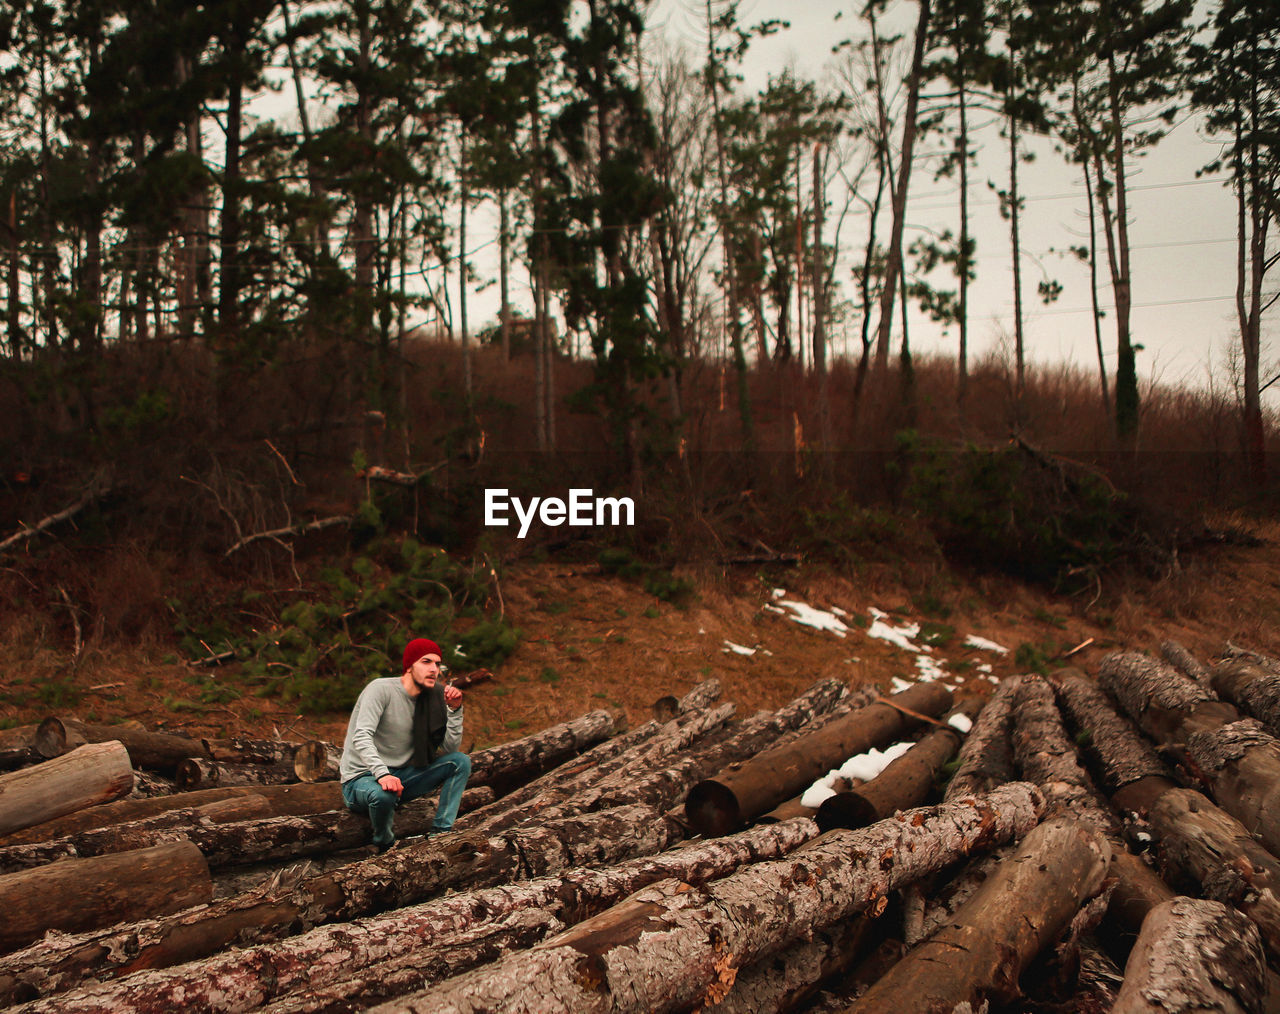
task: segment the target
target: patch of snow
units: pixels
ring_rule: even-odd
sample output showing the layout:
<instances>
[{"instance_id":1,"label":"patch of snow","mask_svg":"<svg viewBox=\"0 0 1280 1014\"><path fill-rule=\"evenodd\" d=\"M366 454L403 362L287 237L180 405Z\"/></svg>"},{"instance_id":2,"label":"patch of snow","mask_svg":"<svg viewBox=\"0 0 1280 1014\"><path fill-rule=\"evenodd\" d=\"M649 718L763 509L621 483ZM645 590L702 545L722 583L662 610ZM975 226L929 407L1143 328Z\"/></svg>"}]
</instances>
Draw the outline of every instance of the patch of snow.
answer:
<instances>
[{"instance_id":1,"label":"patch of snow","mask_svg":"<svg viewBox=\"0 0 1280 1014\"><path fill-rule=\"evenodd\" d=\"M989 675L993 672L992 666L987 663L983 663L976 667L978 673Z\"/></svg>"},{"instance_id":2,"label":"patch of snow","mask_svg":"<svg viewBox=\"0 0 1280 1014\"><path fill-rule=\"evenodd\" d=\"M890 688L892 693L897 693L909 689L917 684L908 681L899 677L893 677L891 681Z\"/></svg>"},{"instance_id":3,"label":"patch of snow","mask_svg":"<svg viewBox=\"0 0 1280 1014\"><path fill-rule=\"evenodd\" d=\"M999 654L1007 654L1009 649L994 642L976 635L969 634L964 642L964 646L968 647L972 647L995 652Z\"/></svg>"},{"instance_id":4,"label":"patch of snow","mask_svg":"<svg viewBox=\"0 0 1280 1014\"><path fill-rule=\"evenodd\" d=\"M932 658L922 653L917 655L916 664L919 682L933 682L939 680L948 675L941 665Z\"/></svg>"},{"instance_id":5,"label":"patch of snow","mask_svg":"<svg viewBox=\"0 0 1280 1014\"><path fill-rule=\"evenodd\" d=\"M816 629L829 631L840 637L846 637L849 627L832 612L818 609L800 601L788 599L778 599L779 606L765 605L766 610L779 613L800 624L812 627ZM790 611L790 616L780 607Z\"/></svg>"},{"instance_id":6,"label":"patch of snow","mask_svg":"<svg viewBox=\"0 0 1280 1014\"><path fill-rule=\"evenodd\" d=\"M706 631L707 632L705 628L700 627L698 631L699 634L706 634Z\"/></svg>"},{"instance_id":7,"label":"patch of snow","mask_svg":"<svg viewBox=\"0 0 1280 1014\"><path fill-rule=\"evenodd\" d=\"M787 594L786 589L779 587L776 588L772 589L771 594L772 598L779 599Z\"/></svg>"},{"instance_id":8,"label":"patch of snow","mask_svg":"<svg viewBox=\"0 0 1280 1014\"><path fill-rule=\"evenodd\" d=\"M829 774L805 790L801 797L801 805L815 809L819 807L824 801L837 793L825 780L832 776Z\"/></svg>"},{"instance_id":9,"label":"patch of snow","mask_svg":"<svg viewBox=\"0 0 1280 1014\"><path fill-rule=\"evenodd\" d=\"M842 608L833 605L830 611L834 614L843 618L848 618L851 614Z\"/></svg>"},{"instance_id":10,"label":"patch of snow","mask_svg":"<svg viewBox=\"0 0 1280 1014\"><path fill-rule=\"evenodd\" d=\"M972 729L973 722L966 714L958 713L953 715L948 719L947 724L966 734Z\"/></svg>"},{"instance_id":11,"label":"patch of snow","mask_svg":"<svg viewBox=\"0 0 1280 1014\"><path fill-rule=\"evenodd\" d=\"M734 653L745 656L750 656L756 653L757 649L736 644L730 641L725 640L725 647L721 650L725 653Z\"/></svg>"},{"instance_id":12,"label":"patch of snow","mask_svg":"<svg viewBox=\"0 0 1280 1014\"><path fill-rule=\"evenodd\" d=\"M867 628L867 636L879 638L914 654L930 650L926 648L922 648L911 639L920 633L920 623L907 623L895 628L884 621L890 616L871 606L871 626Z\"/></svg>"},{"instance_id":13,"label":"patch of snow","mask_svg":"<svg viewBox=\"0 0 1280 1014\"><path fill-rule=\"evenodd\" d=\"M880 774L889 763L907 751L913 744L909 742L899 742L883 750L873 749L849 759L837 769L829 771L826 775L814 782L801 796L801 804L815 809L828 798L836 794L833 785L837 780L844 779L868 781Z\"/></svg>"}]
</instances>

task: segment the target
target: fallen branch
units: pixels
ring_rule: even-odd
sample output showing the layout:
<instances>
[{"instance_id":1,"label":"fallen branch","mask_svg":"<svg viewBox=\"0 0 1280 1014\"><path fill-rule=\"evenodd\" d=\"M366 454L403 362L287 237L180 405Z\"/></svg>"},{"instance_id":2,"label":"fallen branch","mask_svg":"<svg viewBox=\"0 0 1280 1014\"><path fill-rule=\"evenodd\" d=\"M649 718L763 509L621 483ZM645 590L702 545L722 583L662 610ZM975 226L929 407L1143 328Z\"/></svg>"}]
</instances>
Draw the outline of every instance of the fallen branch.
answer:
<instances>
[{"instance_id":1,"label":"fallen branch","mask_svg":"<svg viewBox=\"0 0 1280 1014\"><path fill-rule=\"evenodd\" d=\"M253 533L240 539L224 552L224 559L237 551L255 542L268 539L279 542L283 537L300 535L323 530L340 525L346 525L352 522L352 517L347 515L338 515L267 531Z\"/></svg>"},{"instance_id":2,"label":"fallen branch","mask_svg":"<svg viewBox=\"0 0 1280 1014\"><path fill-rule=\"evenodd\" d=\"M382 466L370 466L357 472L358 477L374 481L380 481L411 488L433 473L444 467L448 462L441 461L419 472L403 472Z\"/></svg>"},{"instance_id":3,"label":"fallen branch","mask_svg":"<svg viewBox=\"0 0 1280 1014\"><path fill-rule=\"evenodd\" d=\"M70 506L54 514L48 516L31 526L24 526L14 533L0 542L0 552L4 552L75 516L110 491L112 485L107 481L100 478L93 482L83 495Z\"/></svg>"}]
</instances>

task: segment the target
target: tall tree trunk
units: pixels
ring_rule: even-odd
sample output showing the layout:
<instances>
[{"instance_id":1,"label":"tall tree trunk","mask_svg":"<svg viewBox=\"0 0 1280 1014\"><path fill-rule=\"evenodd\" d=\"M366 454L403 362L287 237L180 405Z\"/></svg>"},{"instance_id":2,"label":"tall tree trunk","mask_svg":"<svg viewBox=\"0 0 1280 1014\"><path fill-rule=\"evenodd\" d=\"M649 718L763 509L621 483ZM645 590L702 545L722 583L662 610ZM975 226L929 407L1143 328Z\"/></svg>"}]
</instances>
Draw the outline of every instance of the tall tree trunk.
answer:
<instances>
[{"instance_id":1,"label":"tall tree trunk","mask_svg":"<svg viewBox=\"0 0 1280 1014\"><path fill-rule=\"evenodd\" d=\"M39 72L38 111L40 143L41 252L37 260L41 266L37 300L37 288L33 286L33 322L43 317L46 345L50 350L58 348L59 338L56 311L55 277L60 247L55 243L51 185L52 167L52 154L49 134L50 106L48 91L48 74L49 66L45 28L42 23L39 36ZM38 305L41 314L34 313Z\"/></svg>"},{"instance_id":2,"label":"tall tree trunk","mask_svg":"<svg viewBox=\"0 0 1280 1014\"><path fill-rule=\"evenodd\" d=\"M499 252L500 326L503 357L504 362L510 359L510 351L511 314L509 292L510 252L510 226L509 191L506 186L501 186L497 198L499 209Z\"/></svg>"},{"instance_id":3,"label":"tall tree trunk","mask_svg":"<svg viewBox=\"0 0 1280 1014\"><path fill-rule=\"evenodd\" d=\"M827 369L826 298L826 270L823 246L823 235L825 216L825 191L823 177L823 155L821 145L815 144L813 152L813 189L814 215L812 269L812 360L814 369L820 374L825 374Z\"/></svg>"},{"instance_id":4,"label":"tall tree trunk","mask_svg":"<svg viewBox=\"0 0 1280 1014\"><path fill-rule=\"evenodd\" d=\"M1136 448L1139 419L1139 395L1136 368L1136 351L1133 345L1130 322L1132 298L1128 225L1126 146L1119 92L1118 73L1114 53L1108 53L1108 79L1111 108L1111 157L1116 206L1114 229L1115 237L1112 280L1115 299L1118 349L1115 396L1116 400L1116 431L1122 447L1128 451Z\"/></svg>"},{"instance_id":5,"label":"tall tree trunk","mask_svg":"<svg viewBox=\"0 0 1280 1014\"><path fill-rule=\"evenodd\" d=\"M1020 221L1019 171L1018 167L1019 143L1018 120L1011 106L1008 118L1009 144L1009 211L1014 307L1015 363L1015 398L1017 406L1017 418L1022 419L1022 405L1025 394L1025 346L1021 272Z\"/></svg>"},{"instance_id":6,"label":"tall tree trunk","mask_svg":"<svg viewBox=\"0 0 1280 1014\"><path fill-rule=\"evenodd\" d=\"M222 184L222 204L219 241L220 253L219 323L223 346L235 341L238 328L241 280L240 271L240 243L241 223L239 211L241 182L240 175L243 75L239 65L244 55L245 41L236 30L223 42L234 65L227 100L225 157Z\"/></svg>"},{"instance_id":7,"label":"tall tree trunk","mask_svg":"<svg viewBox=\"0 0 1280 1014\"><path fill-rule=\"evenodd\" d=\"M927 47L931 6L931 0L920 0L911 68L907 82L907 99L903 122L898 182L893 194L893 216L884 284L880 295L879 322L876 344L876 369L887 369L894 303L899 276L902 272L902 245L908 191L914 156L914 148L918 132L917 115L924 60Z\"/></svg>"},{"instance_id":8,"label":"tall tree trunk","mask_svg":"<svg viewBox=\"0 0 1280 1014\"><path fill-rule=\"evenodd\" d=\"M958 266L958 318L959 344L957 364L957 404L963 416L968 386L968 312L969 278L971 265L968 180L969 144L968 117L968 101L964 62L962 57L958 67L960 81L958 94L959 126L957 137L957 153L960 193L959 197L960 243Z\"/></svg>"},{"instance_id":9,"label":"tall tree trunk","mask_svg":"<svg viewBox=\"0 0 1280 1014\"><path fill-rule=\"evenodd\" d=\"M310 149L313 136L309 112L307 108L303 79L303 70L298 56L291 13L291 0L280 0L280 7L287 38L287 54L294 91L295 105L303 138L303 146L306 152L307 173L310 196L317 206L317 218L313 232L314 248L308 252L308 260L328 261L329 256L329 223L327 211L323 207L327 199L326 188L316 168Z\"/></svg>"},{"instance_id":10,"label":"tall tree trunk","mask_svg":"<svg viewBox=\"0 0 1280 1014\"><path fill-rule=\"evenodd\" d=\"M355 254L355 282L358 299L364 304L359 314L359 327L367 325L374 300L374 272L376 249L374 238L374 199L367 184L360 184L354 197L354 207L352 223L353 243ZM356 67L358 78L355 112L355 124L360 143L364 148L366 158L372 158L374 147L372 98L369 93L372 39L370 0L355 0L357 40Z\"/></svg>"},{"instance_id":11,"label":"tall tree trunk","mask_svg":"<svg viewBox=\"0 0 1280 1014\"><path fill-rule=\"evenodd\" d=\"M21 357L23 349L23 333L21 323L21 254L19 242L17 206L17 188L9 192L7 221L8 243L6 326L9 353L15 360Z\"/></svg>"},{"instance_id":12,"label":"tall tree trunk","mask_svg":"<svg viewBox=\"0 0 1280 1014\"><path fill-rule=\"evenodd\" d=\"M720 200L720 227L722 241L730 348L736 376L739 414L743 451L754 452L756 440L748 379L748 370L741 327L737 270L730 210L724 132L720 96L719 65L715 50L715 37L712 0L705 0L705 12L708 40L708 81L711 98L716 149L717 177Z\"/></svg>"},{"instance_id":13,"label":"tall tree trunk","mask_svg":"<svg viewBox=\"0 0 1280 1014\"><path fill-rule=\"evenodd\" d=\"M1089 222L1089 259L1091 314L1099 372L1101 394L1103 406L1110 406L1111 402L1103 344L1101 323L1102 315L1099 303L1099 293L1097 263L1098 250L1094 184L1090 166L1086 158L1082 163L1086 189L1087 211Z\"/></svg>"},{"instance_id":14,"label":"tall tree trunk","mask_svg":"<svg viewBox=\"0 0 1280 1014\"><path fill-rule=\"evenodd\" d=\"M464 381L464 391L469 407L473 397L472 362L468 321L469 262L467 248L467 215L470 196L467 164L468 150L467 124L461 123L459 131L459 238L458 261L459 296L459 319Z\"/></svg>"},{"instance_id":15,"label":"tall tree trunk","mask_svg":"<svg viewBox=\"0 0 1280 1014\"><path fill-rule=\"evenodd\" d=\"M1250 74L1248 166L1247 178L1237 158L1238 249L1236 305L1240 329L1243 366L1243 416L1246 457L1251 481L1260 490L1266 479L1266 451L1264 426L1260 395L1260 369L1262 301L1262 286L1267 267L1267 240L1269 212L1263 205L1270 188L1261 178L1258 136L1259 113L1258 73ZM1246 43L1257 67L1257 36L1250 36ZM1248 227L1246 238L1245 217L1246 193L1248 208ZM1245 245L1247 241L1249 265L1245 268ZM1241 145L1237 131L1237 152ZM1248 279L1246 304L1246 274Z\"/></svg>"}]
</instances>

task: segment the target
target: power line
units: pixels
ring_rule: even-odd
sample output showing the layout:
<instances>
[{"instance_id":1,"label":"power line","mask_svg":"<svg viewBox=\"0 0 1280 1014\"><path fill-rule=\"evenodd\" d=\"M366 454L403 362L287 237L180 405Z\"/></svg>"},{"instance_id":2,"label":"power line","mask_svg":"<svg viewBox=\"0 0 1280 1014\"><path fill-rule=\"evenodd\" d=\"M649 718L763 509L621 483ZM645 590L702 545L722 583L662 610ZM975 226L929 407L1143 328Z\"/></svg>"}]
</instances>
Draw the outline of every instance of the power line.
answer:
<instances>
[{"instance_id":1,"label":"power line","mask_svg":"<svg viewBox=\"0 0 1280 1014\"><path fill-rule=\"evenodd\" d=\"M1128 192L1172 189L1216 183L1230 182L1230 177L1206 177L1200 179L1147 184L1130 185L1126 188ZM1083 191L1075 191L1055 194L1031 195L1019 198L1022 203L1033 203L1080 198L1085 195ZM955 202L933 205L912 204L908 202L913 211L950 209L955 207ZM997 200L970 200L970 207L986 207L999 206L1001 202Z\"/></svg>"},{"instance_id":2,"label":"power line","mask_svg":"<svg viewBox=\"0 0 1280 1014\"><path fill-rule=\"evenodd\" d=\"M1171 306L1224 301L1234 301L1234 295L1191 297L1180 299L1141 303L1132 303L1130 309L1136 309L1161 308ZM1064 315L1069 314L1092 313L1093 307L1082 307L1078 308L1060 308L1037 311L1034 316ZM1111 312L1115 310L1115 305L1099 306L1099 310Z\"/></svg>"}]
</instances>

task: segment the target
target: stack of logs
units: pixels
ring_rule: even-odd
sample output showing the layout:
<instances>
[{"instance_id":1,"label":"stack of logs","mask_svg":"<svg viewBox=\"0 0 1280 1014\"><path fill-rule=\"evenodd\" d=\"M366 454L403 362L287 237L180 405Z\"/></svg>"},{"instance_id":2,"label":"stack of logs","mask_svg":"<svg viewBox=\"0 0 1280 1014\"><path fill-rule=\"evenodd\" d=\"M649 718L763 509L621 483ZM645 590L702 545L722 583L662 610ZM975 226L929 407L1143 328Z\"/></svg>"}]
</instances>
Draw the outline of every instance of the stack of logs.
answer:
<instances>
[{"instance_id":1,"label":"stack of logs","mask_svg":"<svg viewBox=\"0 0 1280 1014\"><path fill-rule=\"evenodd\" d=\"M1280 960L1280 813L1280 662L1231 647L1211 669L1171 642L1160 656L1121 652L1102 659L1096 681L1075 670L1005 679L986 702L956 703L941 685L924 683L890 697L826 679L781 709L740 718L712 680L655 705L655 719L626 731L604 710L473 755L473 775L453 834L427 838L435 803L418 799L397 813L398 847L376 855L366 820L343 811L332 745L203 740L62 720L0 734L0 1009L35 1012L184 1012L803 1011L1274 1011L1280 998L1269 964ZM813 781L850 757L909 738L914 744L869 782L843 785L817 809L798 798Z\"/></svg>"}]
</instances>

